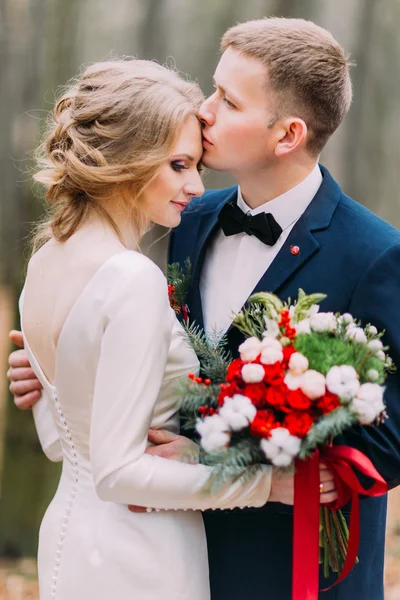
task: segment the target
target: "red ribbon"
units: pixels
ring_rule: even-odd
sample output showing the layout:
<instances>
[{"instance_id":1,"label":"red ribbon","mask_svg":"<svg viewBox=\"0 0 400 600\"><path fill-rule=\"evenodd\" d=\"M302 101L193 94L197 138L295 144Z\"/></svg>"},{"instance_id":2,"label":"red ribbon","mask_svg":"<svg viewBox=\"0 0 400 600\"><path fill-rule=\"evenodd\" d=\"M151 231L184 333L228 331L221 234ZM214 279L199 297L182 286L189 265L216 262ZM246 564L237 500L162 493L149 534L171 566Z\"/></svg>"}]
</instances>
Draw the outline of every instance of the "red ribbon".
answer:
<instances>
[{"instance_id":1,"label":"red ribbon","mask_svg":"<svg viewBox=\"0 0 400 600\"><path fill-rule=\"evenodd\" d=\"M294 515L293 564L292 600L317 600L319 589L319 520L320 512L319 471L319 462L323 462L333 473L338 496L336 501L326 506L332 510L337 510L352 500L349 528L348 548L345 563L341 574L333 585L337 585L349 574L355 563L358 551L360 534L360 501L359 494L374 497L387 493L389 487L368 458L358 450L345 446L326 446L316 451L309 460L296 460ZM354 468L374 481L372 486L366 489L362 486L354 472Z\"/></svg>"}]
</instances>

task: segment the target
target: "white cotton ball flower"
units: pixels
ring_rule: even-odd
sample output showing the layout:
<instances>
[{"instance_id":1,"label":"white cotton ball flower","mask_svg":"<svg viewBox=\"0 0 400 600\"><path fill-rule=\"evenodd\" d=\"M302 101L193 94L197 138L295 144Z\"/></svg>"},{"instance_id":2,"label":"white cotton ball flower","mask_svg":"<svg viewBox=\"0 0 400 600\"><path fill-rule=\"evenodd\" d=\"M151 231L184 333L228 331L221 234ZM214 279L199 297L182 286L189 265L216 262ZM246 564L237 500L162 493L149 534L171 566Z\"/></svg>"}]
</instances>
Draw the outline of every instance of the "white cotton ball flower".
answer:
<instances>
[{"instance_id":1,"label":"white cotton ball flower","mask_svg":"<svg viewBox=\"0 0 400 600\"><path fill-rule=\"evenodd\" d=\"M279 335L280 331L280 329L278 324L275 319L270 319L265 316L264 318L266 329L263 333L263 337L266 338L275 338Z\"/></svg>"},{"instance_id":2,"label":"white cotton ball flower","mask_svg":"<svg viewBox=\"0 0 400 600\"><path fill-rule=\"evenodd\" d=\"M226 398L223 406L219 412L220 415L228 426L234 431L238 431L247 427L255 418L257 410L248 397L236 393L232 398Z\"/></svg>"},{"instance_id":3,"label":"white cotton ball flower","mask_svg":"<svg viewBox=\"0 0 400 600\"><path fill-rule=\"evenodd\" d=\"M261 359L260 359L263 364L273 364L277 362L281 362L283 359L283 354L282 347L279 341L273 338L267 337L262 340L261 344L262 346Z\"/></svg>"},{"instance_id":4,"label":"white cotton ball flower","mask_svg":"<svg viewBox=\"0 0 400 600\"><path fill-rule=\"evenodd\" d=\"M230 441L231 437L228 426L224 419L223 420L219 414L206 417L203 421L197 420L196 429L201 437L201 445L207 452L211 452L225 448L226 448Z\"/></svg>"},{"instance_id":5,"label":"white cotton ball flower","mask_svg":"<svg viewBox=\"0 0 400 600\"><path fill-rule=\"evenodd\" d=\"M375 335L379 334L378 333L378 331L376 327L372 325L370 325L368 330L370 334Z\"/></svg>"},{"instance_id":6,"label":"white cotton ball flower","mask_svg":"<svg viewBox=\"0 0 400 600\"><path fill-rule=\"evenodd\" d=\"M346 332L346 336L350 339L352 339L360 343L367 343L367 338L364 331L361 327L353 326L352 325L354 324L350 324L347 328Z\"/></svg>"},{"instance_id":7,"label":"white cotton ball flower","mask_svg":"<svg viewBox=\"0 0 400 600\"><path fill-rule=\"evenodd\" d=\"M307 371L309 365L309 361L305 356L298 352L296 352L291 355L288 366L291 372L295 375L300 375L306 371Z\"/></svg>"},{"instance_id":8,"label":"white cotton ball flower","mask_svg":"<svg viewBox=\"0 0 400 600\"><path fill-rule=\"evenodd\" d=\"M311 329L316 332L332 332L336 331L337 327L337 320L335 316L332 312L328 312L324 313L318 313L312 316L310 320Z\"/></svg>"},{"instance_id":9,"label":"white cotton ball flower","mask_svg":"<svg viewBox=\"0 0 400 600\"><path fill-rule=\"evenodd\" d=\"M306 396L312 400L322 397L326 393L325 377L320 373L314 370L307 370L302 376L301 389Z\"/></svg>"},{"instance_id":10,"label":"white cotton ball flower","mask_svg":"<svg viewBox=\"0 0 400 600\"><path fill-rule=\"evenodd\" d=\"M360 387L358 375L354 367L347 365L333 366L326 375L326 386L330 392L338 396L345 402L349 402L356 394Z\"/></svg>"},{"instance_id":11,"label":"white cotton ball flower","mask_svg":"<svg viewBox=\"0 0 400 600\"><path fill-rule=\"evenodd\" d=\"M383 346L383 343L378 339L374 339L376 340L371 340L368 344L368 348L369 348L371 352L376 353L381 350L382 350Z\"/></svg>"},{"instance_id":12,"label":"white cotton ball flower","mask_svg":"<svg viewBox=\"0 0 400 600\"><path fill-rule=\"evenodd\" d=\"M265 374L264 368L258 364L251 363L245 364L242 368L241 373L242 379L247 383L257 383L261 382L264 378Z\"/></svg>"},{"instance_id":13,"label":"white cotton ball flower","mask_svg":"<svg viewBox=\"0 0 400 600\"><path fill-rule=\"evenodd\" d=\"M338 323L342 324L343 323L347 325L352 324L353 324L354 320L353 316L349 313L344 313L343 315L339 316L338 321Z\"/></svg>"},{"instance_id":14,"label":"white cotton ball flower","mask_svg":"<svg viewBox=\"0 0 400 600\"><path fill-rule=\"evenodd\" d=\"M375 354L376 358L380 359L383 362L385 362L386 358L385 352L382 350L380 350Z\"/></svg>"},{"instance_id":15,"label":"white cotton ball flower","mask_svg":"<svg viewBox=\"0 0 400 600\"><path fill-rule=\"evenodd\" d=\"M365 425L371 424L375 419L377 415L375 410L373 406L357 398L355 398L351 403L351 407L354 412L357 416L360 424Z\"/></svg>"},{"instance_id":16,"label":"white cotton ball flower","mask_svg":"<svg viewBox=\"0 0 400 600\"><path fill-rule=\"evenodd\" d=\"M302 384L303 374L298 375L294 373L289 371L290 372L287 372L284 378L284 382L289 389L293 391L298 389L300 388Z\"/></svg>"},{"instance_id":17,"label":"white cotton ball flower","mask_svg":"<svg viewBox=\"0 0 400 600\"><path fill-rule=\"evenodd\" d=\"M310 334L311 332L311 323L310 318L305 318L299 322L295 325L296 333L299 334L303 333L304 334Z\"/></svg>"},{"instance_id":18,"label":"white cotton ball flower","mask_svg":"<svg viewBox=\"0 0 400 600\"><path fill-rule=\"evenodd\" d=\"M261 356L261 363L265 364L266 365L270 365L283 360L283 356L282 347L280 351L278 351L273 348L266 348L262 351Z\"/></svg>"},{"instance_id":19,"label":"white cotton ball flower","mask_svg":"<svg viewBox=\"0 0 400 600\"><path fill-rule=\"evenodd\" d=\"M379 378L379 372L375 369L371 369L367 372L367 376L370 381L373 382L377 381Z\"/></svg>"},{"instance_id":20,"label":"white cotton ball flower","mask_svg":"<svg viewBox=\"0 0 400 600\"><path fill-rule=\"evenodd\" d=\"M280 467L289 466L293 461L294 457L298 455L301 445L301 439L296 436L292 436L286 428L281 427L271 430L271 436L267 439L262 439L260 443L261 448L265 455L275 466Z\"/></svg>"},{"instance_id":21,"label":"white cotton ball flower","mask_svg":"<svg viewBox=\"0 0 400 600\"><path fill-rule=\"evenodd\" d=\"M382 413L385 409L383 401L384 388L378 384L372 383L366 383L361 385L357 393L357 397L353 401L351 405L352 408L359 418L361 424L365 424L372 423L378 415Z\"/></svg>"},{"instance_id":22,"label":"white cotton ball flower","mask_svg":"<svg viewBox=\"0 0 400 600\"><path fill-rule=\"evenodd\" d=\"M366 383L361 385L357 393L357 398L374 405L378 408L379 407L384 407L383 400L384 388L378 384L372 383Z\"/></svg>"},{"instance_id":23,"label":"white cotton ball flower","mask_svg":"<svg viewBox=\"0 0 400 600\"><path fill-rule=\"evenodd\" d=\"M261 342L258 338L254 337L250 337L245 340L239 347L239 351L241 359L246 362L250 362L256 359L260 354L262 349Z\"/></svg>"}]
</instances>

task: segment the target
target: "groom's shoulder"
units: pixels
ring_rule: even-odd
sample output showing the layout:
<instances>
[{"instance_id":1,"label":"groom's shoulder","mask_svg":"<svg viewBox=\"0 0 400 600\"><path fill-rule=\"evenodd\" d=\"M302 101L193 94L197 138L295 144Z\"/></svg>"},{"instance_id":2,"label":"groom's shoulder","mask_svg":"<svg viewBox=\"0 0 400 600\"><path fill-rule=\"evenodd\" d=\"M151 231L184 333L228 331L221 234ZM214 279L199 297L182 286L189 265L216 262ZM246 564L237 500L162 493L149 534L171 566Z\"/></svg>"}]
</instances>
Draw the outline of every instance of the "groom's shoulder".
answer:
<instances>
[{"instance_id":1,"label":"groom's shoulder","mask_svg":"<svg viewBox=\"0 0 400 600\"><path fill-rule=\"evenodd\" d=\"M359 240L367 240L371 250L379 251L383 251L391 246L400 244L400 232L393 226L375 214L370 210L364 206L343 193L339 201L334 220L337 226L344 232L348 234L349 238L355 243Z\"/></svg>"}]
</instances>

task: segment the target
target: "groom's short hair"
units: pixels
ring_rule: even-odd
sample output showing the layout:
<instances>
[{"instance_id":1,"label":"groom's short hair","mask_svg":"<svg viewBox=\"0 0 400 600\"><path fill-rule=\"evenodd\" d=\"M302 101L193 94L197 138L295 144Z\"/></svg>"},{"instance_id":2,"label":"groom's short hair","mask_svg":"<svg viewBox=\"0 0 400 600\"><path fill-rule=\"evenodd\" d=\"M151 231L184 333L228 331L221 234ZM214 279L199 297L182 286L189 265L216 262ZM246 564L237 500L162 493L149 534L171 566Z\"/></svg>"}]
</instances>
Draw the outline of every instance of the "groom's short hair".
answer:
<instances>
[{"instance_id":1,"label":"groom's short hair","mask_svg":"<svg viewBox=\"0 0 400 600\"><path fill-rule=\"evenodd\" d=\"M309 131L307 139L307 150L314 155L319 154L332 134L340 124L349 110L352 98L352 87L349 71L350 63L342 47L328 31L312 22L301 19L275 18L266 18L242 23L228 29L221 39L221 51L231 48L247 56L260 60L266 66L266 90L273 90L276 102L276 115L269 127L279 118L288 115L300 117L306 122Z\"/></svg>"}]
</instances>

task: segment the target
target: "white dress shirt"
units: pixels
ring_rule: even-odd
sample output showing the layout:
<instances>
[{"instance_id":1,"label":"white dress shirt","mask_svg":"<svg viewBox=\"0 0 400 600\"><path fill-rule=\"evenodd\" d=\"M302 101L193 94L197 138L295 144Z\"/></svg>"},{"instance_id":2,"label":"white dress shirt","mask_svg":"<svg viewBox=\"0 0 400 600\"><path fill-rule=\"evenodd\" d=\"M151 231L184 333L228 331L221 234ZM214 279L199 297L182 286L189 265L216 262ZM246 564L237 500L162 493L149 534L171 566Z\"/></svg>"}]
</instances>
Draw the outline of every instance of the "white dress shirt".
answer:
<instances>
[{"instance_id":1,"label":"white dress shirt","mask_svg":"<svg viewBox=\"0 0 400 600\"><path fill-rule=\"evenodd\" d=\"M204 325L206 331L223 333L229 328L236 313L238 313L261 278L265 273L282 247L294 226L314 197L322 182L322 175L318 163L311 173L299 184L283 194L252 210L245 202L239 186L237 203L243 212L255 215L264 212L272 214L283 230L276 244L272 247L265 244L256 237L241 233L227 237L220 228L207 250L200 280L200 291L202 302Z\"/></svg>"}]
</instances>

